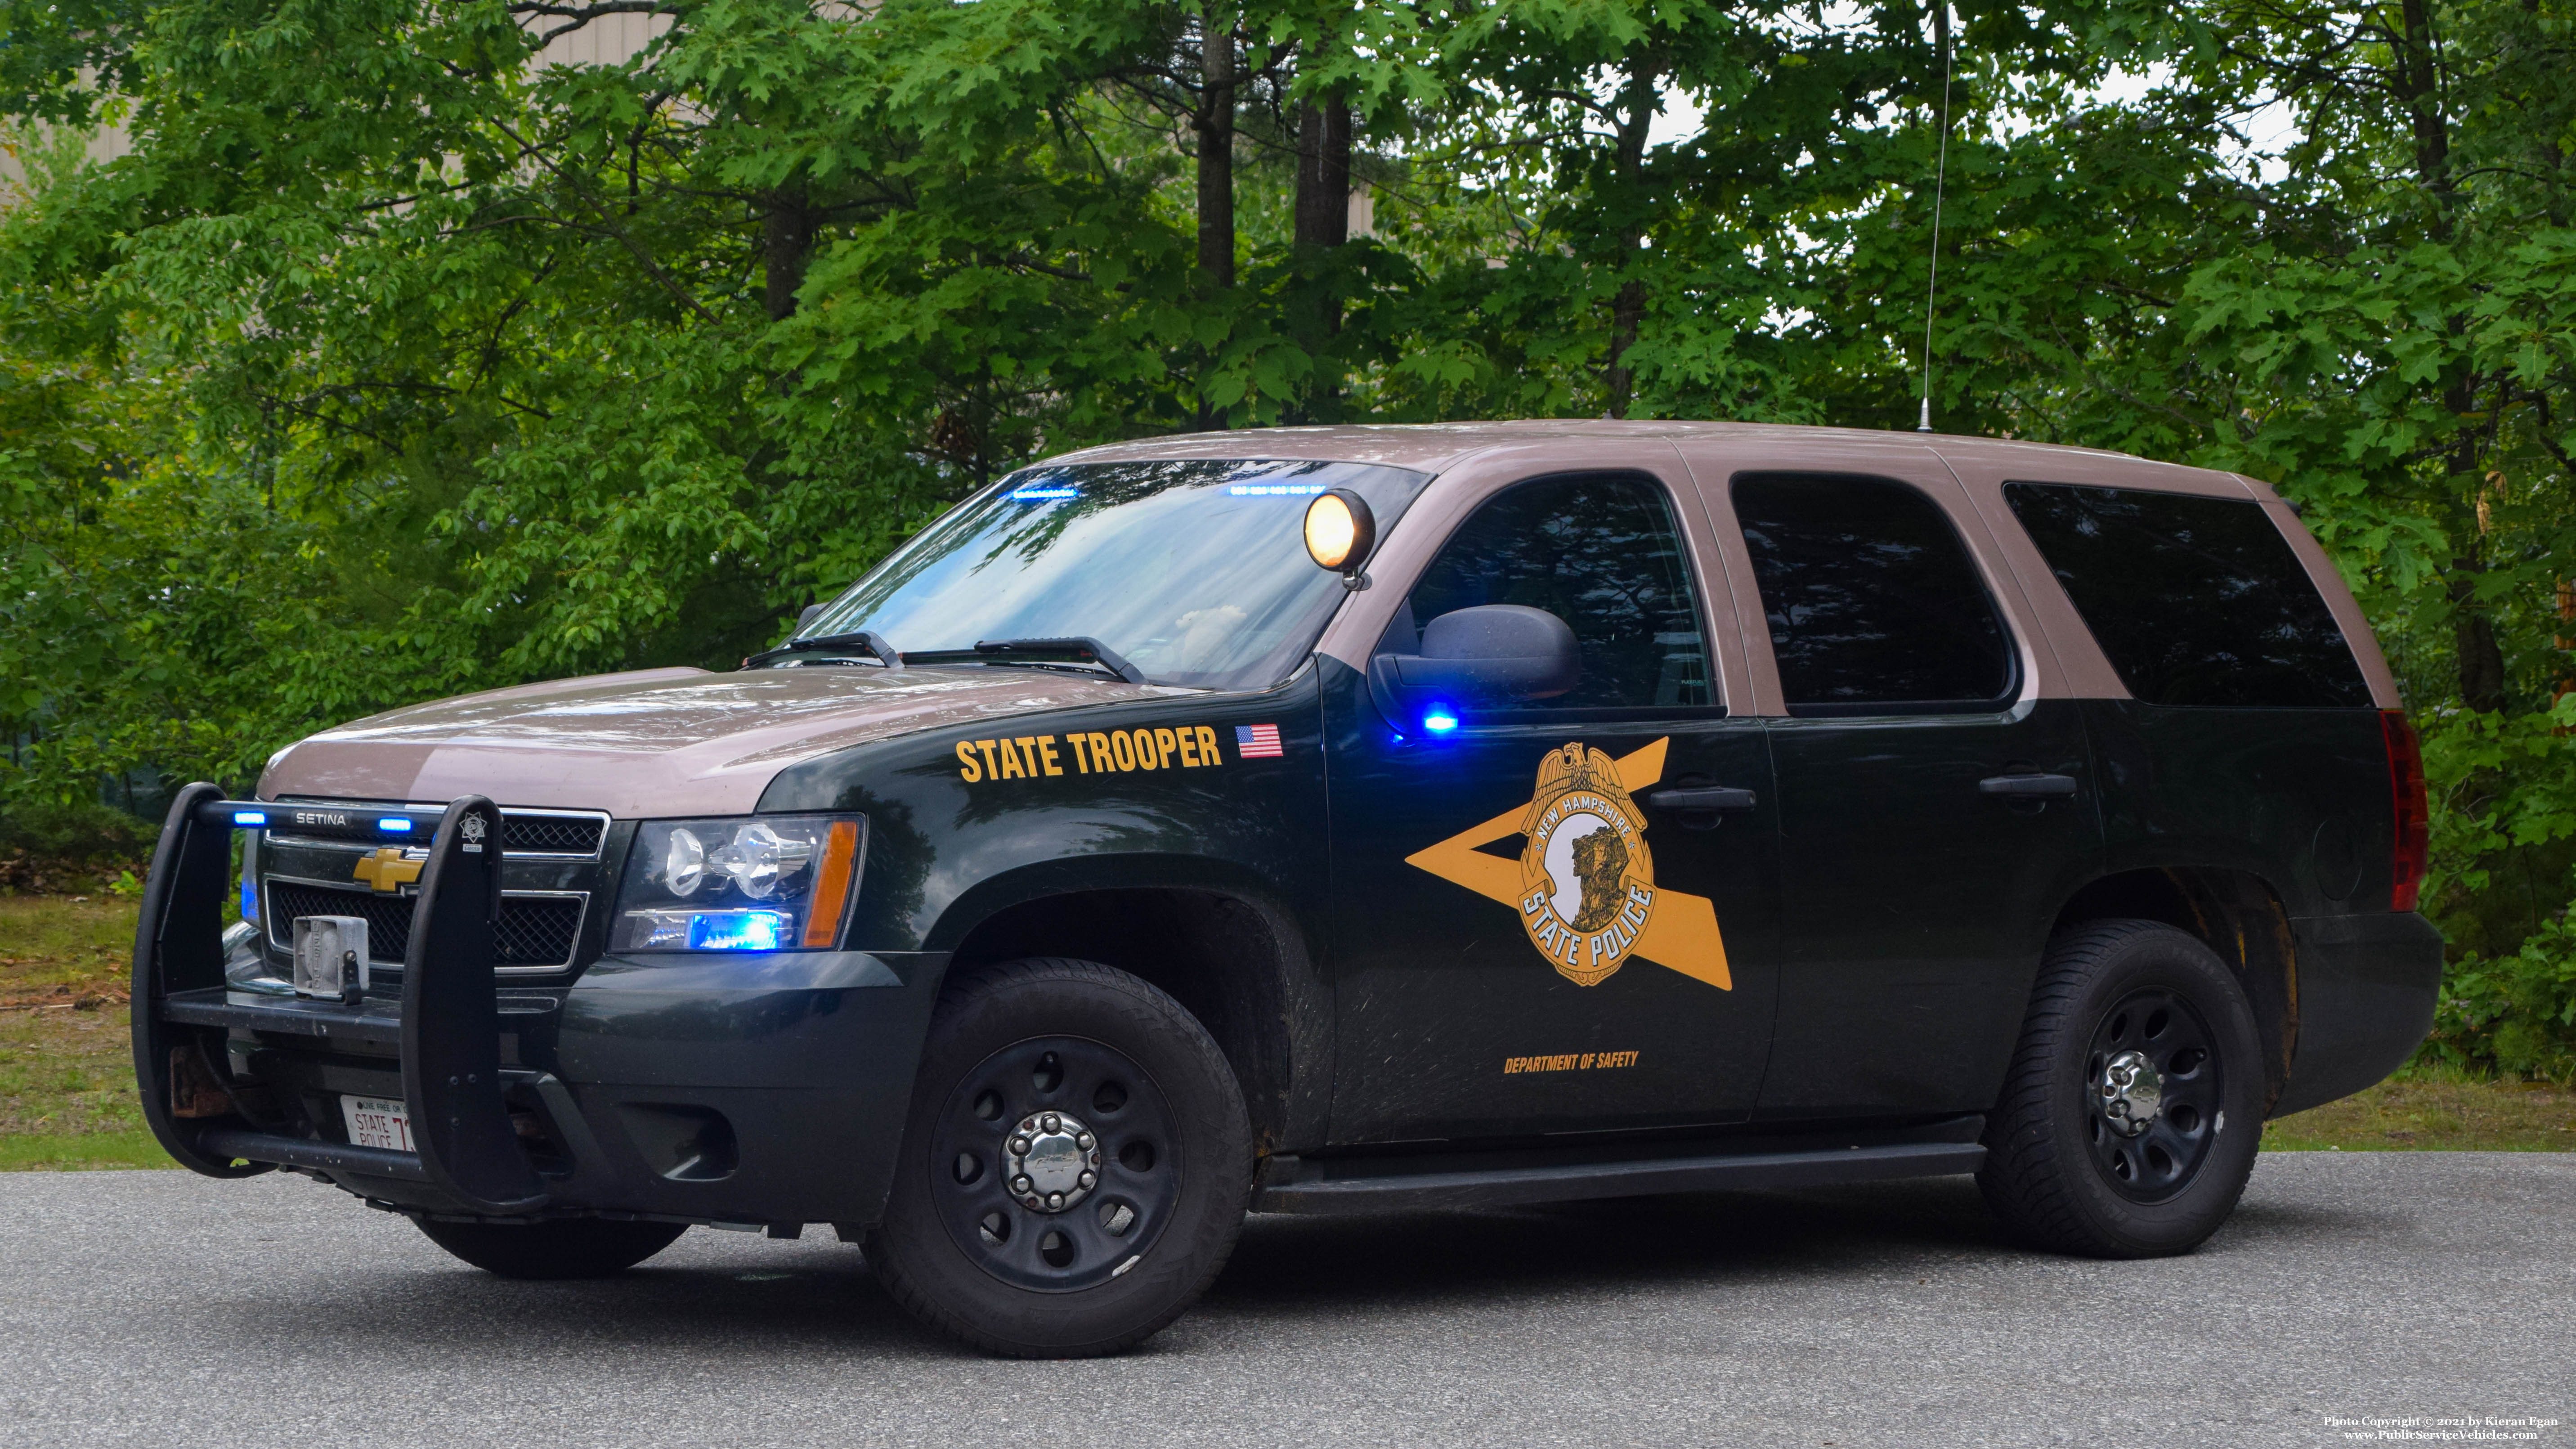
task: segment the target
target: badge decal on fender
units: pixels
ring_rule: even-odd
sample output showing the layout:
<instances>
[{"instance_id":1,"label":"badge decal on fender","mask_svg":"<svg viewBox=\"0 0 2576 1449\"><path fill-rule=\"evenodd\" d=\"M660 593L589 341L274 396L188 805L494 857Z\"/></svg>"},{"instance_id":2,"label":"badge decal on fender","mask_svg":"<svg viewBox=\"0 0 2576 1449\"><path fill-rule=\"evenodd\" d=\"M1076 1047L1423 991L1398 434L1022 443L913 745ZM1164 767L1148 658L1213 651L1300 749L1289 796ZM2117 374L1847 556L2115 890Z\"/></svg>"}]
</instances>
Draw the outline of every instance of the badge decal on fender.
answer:
<instances>
[{"instance_id":1,"label":"badge decal on fender","mask_svg":"<svg viewBox=\"0 0 2576 1449\"><path fill-rule=\"evenodd\" d=\"M1721 989L1732 988L1721 932L1710 899L1656 887L1644 819L1631 796L1661 778L1668 738L1615 760L1602 751L1571 742L1541 758L1531 801L1406 858L1409 864L1517 910L1532 946L1561 974L1580 986L1605 982L1633 955ZM1527 840L1519 861L1505 860L1478 848L1516 834Z\"/></svg>"}]
</instances>

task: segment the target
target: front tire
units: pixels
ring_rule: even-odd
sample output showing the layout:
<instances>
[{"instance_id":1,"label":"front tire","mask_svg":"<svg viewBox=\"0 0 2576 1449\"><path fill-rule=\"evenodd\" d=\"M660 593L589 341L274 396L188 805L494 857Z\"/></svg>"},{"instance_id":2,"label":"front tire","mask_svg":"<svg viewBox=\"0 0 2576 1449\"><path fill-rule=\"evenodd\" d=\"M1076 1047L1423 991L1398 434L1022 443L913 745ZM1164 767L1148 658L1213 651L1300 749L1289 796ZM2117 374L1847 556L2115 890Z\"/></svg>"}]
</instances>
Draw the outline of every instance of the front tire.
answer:
<instances>
[{"instance_id":1,"label":"front tire","mask_svg":"<svg viewBox=\"0 0 2576 1449\"><path fill-rule=\"evenodd\" d=\"M949 986L930 1029L885 1220L865 1238L865 1254L892 1296L926 1325L985 1352L1014 1357L1085 1357L1119 1352L1170 1323L1209 1285L1229 1257L1247 1207L1251 1168L1250 1130L1239 1085L1213 1038L1177 1001L1140 979L1095 962L1036 958L987 968Z\"/></svg>"},{"instance_id":2,"label":"front tire","mask_svg":"<svg viewBox=\"0 0 2576 1449\"><path fill-rule=\"evenodd\" d=\"M2049 947L2001 1099L1987 1124L1987 1158L1976 1179L1990 1207L2022 1238L2055 1251L2107 1258L2137 1258L2185 1253L2209 1237L2235 1209L2259 1150L2265 1087L2259 1036L2245 993L2220 958L2198 939L2159 921L2117 920L2084 923L2061 934Z\"/></svg>"},{"instance_id":3,"label":"front tire","mask_svg":"<svg viewBox=\"0 0 2576 1449\"><path fill-rule=\"evenodd\" d=\"M626 1269L664 1250L686 1230L681 1224L585 1218L547 1220L521 1224L457 1223L415 1218L413 1223L431 1240L457 1258L500 1277L523 1280L567 1280L603 1277Z\"/></svg>"}]
</instances>

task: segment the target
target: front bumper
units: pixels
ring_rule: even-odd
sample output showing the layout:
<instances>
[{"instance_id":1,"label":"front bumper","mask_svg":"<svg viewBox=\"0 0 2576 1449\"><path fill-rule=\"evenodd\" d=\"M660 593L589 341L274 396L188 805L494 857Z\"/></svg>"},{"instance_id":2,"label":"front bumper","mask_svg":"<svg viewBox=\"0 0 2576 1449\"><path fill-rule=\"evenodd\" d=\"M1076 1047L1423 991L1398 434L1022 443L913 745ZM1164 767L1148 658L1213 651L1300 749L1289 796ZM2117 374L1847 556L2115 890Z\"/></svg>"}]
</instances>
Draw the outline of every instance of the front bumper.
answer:
<instances>
[{"instance_id":1,"label":"front bumper","mask_svg":"<svg viewBox=\"0 0 2576 1449\"><path fill-rule=\"evenodd\" d=\"M2408 912L2298 918L2291 920L2296 954L2297 1037L2289 1078L2271 1113L2276 1117L2321 1105L2373 1086L2405 1063L2431 1029L2444 966L2444 942L2439 930L2419 914Z\"/></svg>"},{"instance_id":2,"label":"front bumper","mask_svg":"<svg viewBox=\"0 0 2576 1449\"><path fill-rule=\"evenodd\" d=\"M323 1177L372 1200L413 1211L477 1218L605 1214L731 1223L872 1222L882 1209L944 954L817 952L602 958L569 985L509 990L494 976L490 936L464 917L490 913L498 852L461 853L461 832L441 830L419 900L399 999L312 1000L225 984L215 940L229 848L219 815L200 822L216 791L193 785L175 804L147 885L135 959L134 1044L147 1121L180 1163L213 1176L238 1176L280 1165ZM408 1104L417 1152L350 1145L337 1107L340 1096L394 1097Z\"/></svg>"}]
</instances>

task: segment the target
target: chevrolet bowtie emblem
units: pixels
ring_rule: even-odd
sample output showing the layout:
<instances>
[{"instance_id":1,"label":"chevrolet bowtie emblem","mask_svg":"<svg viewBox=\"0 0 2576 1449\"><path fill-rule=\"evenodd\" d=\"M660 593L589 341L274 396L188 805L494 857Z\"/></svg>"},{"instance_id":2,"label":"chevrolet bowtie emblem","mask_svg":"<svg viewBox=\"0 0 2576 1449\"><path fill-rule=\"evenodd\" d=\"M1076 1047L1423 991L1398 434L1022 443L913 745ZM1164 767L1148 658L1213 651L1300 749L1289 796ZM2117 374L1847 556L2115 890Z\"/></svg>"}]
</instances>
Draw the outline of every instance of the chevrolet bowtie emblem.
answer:
<instances>
[{"instance_id":1,"label":"chevrolet bowtie emblem","mask_svg":"<svg viewBox=\"0 0 2576 1449\"><path fill-rule=\"evenodd\" d=\"M388 846L360 859L355 867L354 878L369 883L374 890L384 893L395 892L401 885L416 882L422 874L424 862L405 859L403 849Z\"/></svg>"}]
</instances>

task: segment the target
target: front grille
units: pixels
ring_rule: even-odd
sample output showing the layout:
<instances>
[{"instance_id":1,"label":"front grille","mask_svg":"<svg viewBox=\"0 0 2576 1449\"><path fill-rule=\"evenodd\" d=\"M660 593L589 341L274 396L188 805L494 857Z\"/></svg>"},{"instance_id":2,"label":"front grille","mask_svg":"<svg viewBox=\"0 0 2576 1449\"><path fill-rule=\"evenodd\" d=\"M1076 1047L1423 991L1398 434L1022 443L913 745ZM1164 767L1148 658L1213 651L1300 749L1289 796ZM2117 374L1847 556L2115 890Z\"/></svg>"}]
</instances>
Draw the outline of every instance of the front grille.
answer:
<instances>
[{"instance_id":1,"label":"front grille","mask_svg":"<svg viewBox=\"0 0 2576 1449\"><path fill-rule=\"evenodd\" d=\"M504 811L502 830L504 854L525 852L591 855L598 852L606 823L602 817L541 815Z\"/></svg>"},{"instance_id":2,"label":"front grille","mask_svg":"<svg viewBox=\"0 0 2576 1449\"><path fill-rule=\"evenodd\" d=\"M541 854L591 856L598 854L607 823L605 816L586 814L545 814L505 810L502 816L502 846L505 854ZM346 808L353 818L348 825L279 822L272 831L279 837L383 844L387 839L374 823L379 813L370 813L370 807L344 806L331 802L334 809Z\"/></svg>"},{"instance_id":3,"label":"front grille","mask_svg":"<svg viewBox=\"0 0 2576 1449\"><path fill-rule=\"evenodd\" d=\"M369 957L378 962L399 966L406 954L416 898L270 878L264 884L263 906L272 942L282 950L292 950L292 921L299 916L355 916L368 921ZM577 895L523 896L504 893L496 937L496 963L501 966L562 967L572 963L585 901Z\"/></svg>"}]
</instances>

